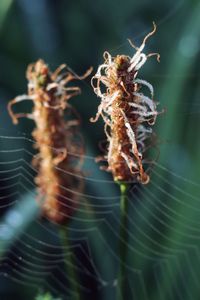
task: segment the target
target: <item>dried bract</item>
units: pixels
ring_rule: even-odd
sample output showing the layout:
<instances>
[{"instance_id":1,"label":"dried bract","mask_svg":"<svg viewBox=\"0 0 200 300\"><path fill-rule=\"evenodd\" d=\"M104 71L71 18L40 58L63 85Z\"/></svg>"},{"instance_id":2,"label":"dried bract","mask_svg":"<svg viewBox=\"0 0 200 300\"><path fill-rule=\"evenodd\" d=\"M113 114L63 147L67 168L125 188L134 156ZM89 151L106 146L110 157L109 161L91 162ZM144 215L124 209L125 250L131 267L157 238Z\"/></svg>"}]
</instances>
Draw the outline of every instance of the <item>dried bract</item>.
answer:
<instances>
[{"instance_id":1,"label":"dried bract","mask_svg":"<svg viewBox=\"0 0 200 300\"><path fill-rule=\"evenodd\" d=\"M39 151L33 160L33 164L38 171L35 181L39 189L38 200L42 208L43 214L51 220L59 224L67 222L77 206L77 193L82 189L81 173L80 169L84 152L84 148L77 129L79 122L77 114L68 101L72 97L80 93L79 87L65 86L74 79L83 79L90 73L90 69L82 78L73 74L65 65L61 65L55 72L51 73L44 61L39 60L34 64L29 65L27 70L28 88L28 94L19 96L9 102L8 109L14 123L18 123L18 118L23 117L27 117L35 121L36 127L32 134L36 142L35 147ZM15 115L12 110L12 105L25 100L31 100L34 104L32 113L28 114L20 113ZM64 114L65 109L70 116L75 116L75 118L69 117L65 121Z\"/></svg>"},{"instance_id":2,"label":"dried bract","mask_svg":"<svg viewBox=\"0 0 200 300\"><path fill-rule=\"evenodd\" d=\"M146 81L137 78L138 71L144 64L148 57L155 55L159 62L159 54L153 53L146 55L143 51L147 40L156 30L155 23L152 31L144 39L140 47L135 47L131 41L128 42L136 49L136 53L131 57L123 55L118 55L114 58L107 52L104 53L104 60L103 64L99 66L97 72L92 79L92 86L96 94L101 100L96 117L90 120L95 123L101 115L105 123L105 131L108 143L107 153L104 157L108 163L106 170L112 172L115 181L127 181L140 182L143 184L149 183L149 176L145 171L143 166L144 154L147 148L146 141L152 133L151 126L155 123L158 113L156 108L157 104L154 100L154 93L152 85ZM150 92L150 97L145 96L141 91L143 86L146 86Z\"/></svg>"}]
</instances>

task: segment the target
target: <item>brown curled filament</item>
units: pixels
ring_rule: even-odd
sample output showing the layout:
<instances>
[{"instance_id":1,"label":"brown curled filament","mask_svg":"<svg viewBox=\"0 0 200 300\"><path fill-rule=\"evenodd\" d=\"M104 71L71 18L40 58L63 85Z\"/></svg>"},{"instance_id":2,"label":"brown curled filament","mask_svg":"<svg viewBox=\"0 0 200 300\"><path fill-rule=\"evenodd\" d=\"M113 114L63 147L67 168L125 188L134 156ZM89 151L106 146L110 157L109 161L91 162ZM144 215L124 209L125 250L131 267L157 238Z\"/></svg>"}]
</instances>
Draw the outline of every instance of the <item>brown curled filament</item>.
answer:
<instances>
[{"instance_id":1,"label":"brown curled filament","mask_svg":"<svg viewBox=\"0 0 200 300\"><path fill-rule=\"evenodd\" d=\"M38 172L35 181L39 190L38 201L42 208L43 215L56 223L63 224L67 222L75 210L78 203L77 192L81 191L83 184L81 177L81 168L84 151L82 140L78 131L78 126L81 121L76 112L69 103L69 99L74 96L80 94L80 87L67 86L72 80L83 79L89 75L92 69L88 70L81 78L72 72L66 65L61 65L55 72L51 73L48 67L43 60L38 60L36 63L29 65L27 70L28 88L28 94L19 96L9 102L8 109L10 115L14 123L17 124L19 118L26 117L34 120L36 126L32 134L36 142L35 147L39 152L31 162ZM30 100L34 103L32 113L27 114L21 113L14 113L12 109L13 105L24 100ZM65 111L71 116L65 121L64 114Z\"/></svg>"},{"instance_id":2,"label":"brown curled filament","mask_svg":"<svg viewBox=\"0 0 200 300\"><path fill-rule=\"evenodd\" d=\"M105 123L105 132L108 144L106 155L102 158L108 162L108 167L102 167L113 174L114 180L119 181L126 181L139 182L146 185L149 181L149 176L144 169L144 154L147 148L146 140L151 136L152 132L151 126L155 123L158 114L157 109L157 104L154 100L154 91L152 85L145 80L137 78L138 71L145 63L150 56L156 55L158 62L160 57L158 53L151 53L147 55L143 52L147 39L156 32L156 24L153 22L153 29L144 39L140 47L136 47L129 39L130 44L136 51L133 57L122 55L118 55L114 58L107 52L104 53L104 62L99 67L91 82L93 89L97 96L102 99L95 118L91 118L91 122L96 122L101 115ZM144 95L140 90L145 86L150 91L150 97Z\"/></svg>"}]
</instances>

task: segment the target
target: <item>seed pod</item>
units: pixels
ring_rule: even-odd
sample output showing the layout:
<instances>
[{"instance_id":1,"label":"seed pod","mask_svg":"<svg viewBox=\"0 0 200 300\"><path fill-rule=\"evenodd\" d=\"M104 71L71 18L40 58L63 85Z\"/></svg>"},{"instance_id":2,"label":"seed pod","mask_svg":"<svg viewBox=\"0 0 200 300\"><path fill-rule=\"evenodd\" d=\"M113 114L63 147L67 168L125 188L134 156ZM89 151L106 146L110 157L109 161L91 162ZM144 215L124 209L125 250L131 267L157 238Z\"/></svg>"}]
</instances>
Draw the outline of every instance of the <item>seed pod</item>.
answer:
<instances>
[{"instance_id":1,"label":"seed pod","mask_svg":"<svg viewBox=\"0 0 200 300\"><path fill-rule=\"evenodd\" d=\"M33 166L37 169L38 173L35 180L39 190L38 197L38 201L42 208L43 215L55 222L61 224L66 223L77 207L78 201L77 193L81 192L83 185L80 169L84 152L84 148L80 138L77 127L79 124L80 119L77 118L77 114L68 101L73 96L81 93L79 87L65 87L69 82L75 79L83 79L90 73L90 69L86 74L81 77L73 74L65 65L61 65L54 73L50 72L47 65L41 59L34 64L29 65L27 70L28 88L28 94L17 97L8 103L8 109L14 123L17 124L20 117L27 117L34 120L36 127L32 134L36 142L34 147L39 151L32 162ZM12 110L12 105L24 100L31 100L34 104L32 113L28 114L14 114ZM65 120L64 115L65 109L69 114L75 115L76 119L72 119Z\"/></svg>"},{"instance_id":2,"label":"seed pod","mask_svg":"<svg viewBox=\"0 0 200 300\"><path fill-rule=\"evenodd\" d=\"M103 159L108 161L108 166L106 170L112 172L115 181L127 181L138 182L145 184L149 182L149 175L145 172L143 164L144 154L147 148L146 141L150 136L152 132L151 126L155 123L158 113L156 108L157 104L153 99L154 97L152 85L146 81L141 79L137 79L137 75L139 70L150 56L156 55L159 62L159 54L153 53L147 55L143 53L146 41L156 30L156 26L153 22L154 27L152 31L144 38L143 42L139 48L135 47L131 41L128 42L137 50L132 58L124 55L118 55L114 58L107 52L104 53L104 60L103 64L99 66L97 72L93 77L91 83L95 93L101 100L96 117L90 120L95 123L101 115L105 123L105 131L108 143L107 152ZM149 90L151 95L150 97L145 96L141 91L142 86L146 86Z\"/></svg>"}]
</instances>

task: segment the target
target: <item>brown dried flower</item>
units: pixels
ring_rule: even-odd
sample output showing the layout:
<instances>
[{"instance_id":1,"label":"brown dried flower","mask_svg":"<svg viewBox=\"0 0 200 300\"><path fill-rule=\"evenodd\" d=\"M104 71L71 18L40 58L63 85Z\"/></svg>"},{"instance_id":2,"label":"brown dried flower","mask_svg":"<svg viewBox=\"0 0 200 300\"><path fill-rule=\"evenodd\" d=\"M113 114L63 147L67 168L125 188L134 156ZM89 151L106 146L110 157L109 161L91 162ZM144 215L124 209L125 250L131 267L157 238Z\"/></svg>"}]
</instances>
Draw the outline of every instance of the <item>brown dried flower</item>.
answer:
<instances>
[{"instance_id":1,"label":"brown dried flower","mask_svg":"<svg viewBox=\"0 0 200 300\"><path fill-rule=\"evenodd\" d=\"M156 26L153 22L154 28L144 39L140 47L136 47L129 39L130 44L136 49L136 53L131 57L123 55L118 55L114 58L107 52L104 53L104 63L98 67L97 73L93 77L91 82L95 93L101 100L96 117L90 121L96 122L101 114L105 124L105 131L108 143L108 150L106 156L104 156L108 163L106 170L111 171L115 181L133 181L145 184L149 182L149 176L144 170L143 163L144 153L147 148L146 144L146 140L151 135L152 131L151 126L155 123L158 113L156 108L157 104L153 101L154 93L152 85L146 81L141 79L137 79L137 75L139 70L150 56L156 55L158 62L160 57L158 53L153 53L146 55L143 51L147 40L156 30ZM141 90L142 86L146 86L150 90L151 97L144 96Z\"/></svg>"},{"instance_id":2,"label":"brown dried flower","mask_svg":"<svg viewBox=\"0 0 200 300\"><path fill-rule=\"evenodd\" d=\"M81 77L73 74L65 65L61 65L54 73L50 72L47 65L41 59L34 64L29 65L27 70L28 88L28 95L21 95L10 101L8 105L8 109L14 123L17 124L20 117L27 117L35 121L36 127L32 134L36 142L35 148L39 150L32 163L38 171L35 181L39 189L38 201L42 207L43 214L51 220L59 224L67 222L77 206L77 192L82 189L81 173L80 168L84 151L83 143L78 143L77 137L79 137L77 130L77 125L79 125L79 120L75 111L67 101L72 97L80 93L79 87L65 87L69 82L75 79L82 79L89 75L91 70ZM11 108L13 104L23 101L24 100L31 100L34 104L32 114L23 114L25 113L14 114ZM76 118L64 120L64 109L75 114Z\"/></svg>"}]
</instances>

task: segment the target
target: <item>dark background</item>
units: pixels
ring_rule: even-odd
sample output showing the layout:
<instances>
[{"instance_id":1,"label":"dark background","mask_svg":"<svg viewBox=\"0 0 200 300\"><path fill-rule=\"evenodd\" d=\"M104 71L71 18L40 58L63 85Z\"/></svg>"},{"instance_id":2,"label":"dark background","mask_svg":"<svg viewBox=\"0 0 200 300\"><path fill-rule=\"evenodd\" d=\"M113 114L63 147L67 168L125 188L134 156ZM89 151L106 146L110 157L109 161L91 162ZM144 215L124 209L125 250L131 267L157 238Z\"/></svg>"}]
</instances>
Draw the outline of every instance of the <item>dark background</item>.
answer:
<instances>
[{"instance_id":1,"label":"dark background","mask_svg":"<svg viewBox=\"0 0 200 300\"><path fill-rule=\"evenodd\" d=\"M145 52L159 52L162 58L159 65L154 58L150 58L137 76L150 82L154 86L156 100L160 102L160 109L165 108L166 112L158 118L155 128L158 138L159 158L152 170L150 185L143 187L133 186L130 192L129 227L130 233L128 262L127 299L147 300L190 299L200 299L199 278L200 274L199 235L199 225L200 205L199 192L200 158L199 154L200 78L199 66L200 32L200 4L199 0L158 1L104 0L100 1L82 0L73 1L57 0L0 0L0 6L0 140L0 178L1 182L0 197L0 253L1 257L0 282L0 299L34 299L38 293L48 291L54 296L69 299L69 284L63 264L63 253L59 238L57 226L38 217L33 180L35 173L30 164L34 152L30 134L34 126L31 120L21 119L18 126L13 126L7 111L7 102L17 95L26 93L27 87L25 72L28 64L40 58L44 59L52 71L60 64L66 63L78 74L82 74L92 65L95 72L98 65L103 62L103 53L106 49L113 56L118 54L133 55L134 51L126 40L130 38L139 46L143 38L152 29L152 20L157 24L157 33L147 42ZM70 240L76 256L82 292L84 299L116 299L116 279L119 260L117 248L119 221L119 193L110 176L99 169L92 158L100 153L98 142L104 138L102 121L91 125L89 118L95 115L99 101L94 94L90 85L90 78L78 83L82 90L82 94L70 100L81 115L82 121L81 129L85 139L86 149L85 169L87 173L85 196L80 199L80 207L75 218L70 224ZM26 101L18 105L18 111L30 111L31 107Z\"/></svg>"}]
</instances>

